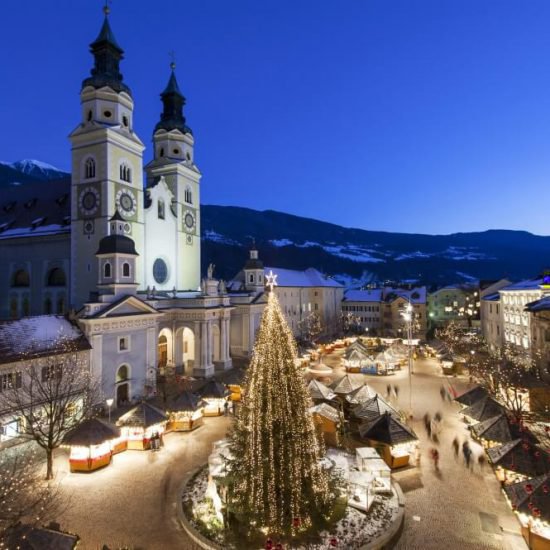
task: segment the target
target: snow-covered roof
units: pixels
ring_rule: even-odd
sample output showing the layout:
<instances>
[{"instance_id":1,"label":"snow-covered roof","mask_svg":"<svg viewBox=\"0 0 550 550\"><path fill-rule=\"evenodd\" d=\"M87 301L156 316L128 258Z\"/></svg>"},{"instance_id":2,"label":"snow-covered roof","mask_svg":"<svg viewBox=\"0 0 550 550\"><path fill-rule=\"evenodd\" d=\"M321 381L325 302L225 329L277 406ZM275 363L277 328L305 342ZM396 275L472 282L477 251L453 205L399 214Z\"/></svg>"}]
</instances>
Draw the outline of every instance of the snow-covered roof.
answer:
<instances>
[{"instance_id":1,"label":"snow-covered roof","mask_svg":"<svg viewBox=\"0 0 550 550\"><path fill-rule=\"evenodd\" d=\"M382 299L382 289L373 289L371 290L349 290L345 293L344 297L344 301L351 302L380 302Z\"/></svg>"},{"instance_id":2,"label":"snow-covered roof","mask_svg":"<svg viewBox=\"0 0 550 550\"><path fill-rule=\"evenodd\" d=\"M409 289L395 288L391 287L387 287L383 288L383 299L386 301L392 301L400 297L414 304L425 304L427 292L426 287L416 287Z\"/></svg>"},{"instance_id":3,"label":"snow-covered roof","mask_svg":"<svg viewBox=\"0 0 550 550\"><path fill-rule=\"evenodd\" d=\"M490 294L481 298L484 301L498 301L500 300L500 296L498 292L496 293Z\"/></svg>"},{"instance_id":4,"label":"snow-covered roof","mask_svg":"<svg viewBox=\"0 0 550 550\"><path fill-rule=\"evenodd\" d=\"M80 329L64 317L55 315L42 315L13 320L0 322L0 363L7 363L29 358L54 354L67 353L67 345L71 351L78 351L91 349L90 344Z\"/></svg>"},{"instance_id":5,"label":"snow-covered roof","mask_svg":"<svg viewBox=\"0 0 550 550\"><path fill-rule=\"evenodd\" d=\"M539 290L543 280L542 278L538 278L534 279L530 279L521 281L510 285L500 289L500 292L511 291Z\"/></svg>"},{"instance_id":6,"label":"snow-covered roof","mask_svg":"<svg viewBox=\"0 0 550 550\"><path fill-rule=\"evenodd\" d=\"M542 311L546 311L550 310L550 296L545 297L527 304L525 310L532 312Z\"/></svg>"},{"instance_id":7,"label":"snow-covered roof","mask_svg":"<svg viewBox=\"0 0 550 550\"><path fill-rule=\"evenodd\" d=\"M267 275L272 271L277 277L276 281L278 287L328 287L343 288L343 285L332 279L324 275L315 268L309 268L303 271L272 267L264 267L264 274Z\"/></svg>"}]
</instances>

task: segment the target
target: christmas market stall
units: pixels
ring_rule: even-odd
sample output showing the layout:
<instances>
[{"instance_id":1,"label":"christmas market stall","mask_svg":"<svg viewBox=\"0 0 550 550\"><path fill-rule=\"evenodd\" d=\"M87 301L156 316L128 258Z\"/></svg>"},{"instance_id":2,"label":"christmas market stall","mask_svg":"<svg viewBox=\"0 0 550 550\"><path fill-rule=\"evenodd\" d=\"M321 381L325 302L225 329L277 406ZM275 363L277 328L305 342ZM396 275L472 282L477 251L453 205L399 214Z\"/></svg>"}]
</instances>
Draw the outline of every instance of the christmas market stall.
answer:
<instances>
[{"instance_id":1,"label":"christmas market stall","mask_svg":"<svg viewBox=\"0 0 550 550\"><path fill-rule=\"evenodd\" d=\"M165 431L168 418L160 409L146 402L142 402L120 417L116 424L121 427L122 436L126 439L129 450L146 450L151 448L151 440L158 436L162 441L162 436Z\"/></svg>"},{"instance_id":2,"label":"christmas market stall","mask_svg":"<svg viewBox=\"0 0 550 550\"><path fill-rule=\"evenodd\" d=\"M63 441L63 445L70 448L69 460L71 472L90 472L106 466L110 464L114 448L116 452L126 449L126 443L120 441L120 429L97 418L92 418L84 421L72 430L67 433Z\"/></svg>"},{"instance_id":3,"label":"christmas market stall","mask_svg":"<svg viewBox=\"0 0 550 550\"><path fill-rule=\"evenodd\" d=\"M548 550L550 546L550 474L541 476L505 486L504 490L507 500L519 519L525 541L532 550Z\"/></svg>"},{"instance_id":4,"label":"christmas market stall","mask_svg":"<svg viewBox=\"0 0 550 550\"><path fill-rule=\"evenodd\" d=\"M206 402L198 396L190 391L186 390L178 394L171 402L168 408L168 418L167 431L190 431L202 425L203 423L203 412Z\"/></svg>"},{"instance_id":5,"label":"christmas market stall","mask_svg":"<svg viewBox=\"0 0 550 550\"><path fill-rule=\"evenodd\" d=\"M358 339L347 348L343 357L342 362L347 372L359 373L365 367L369 367L374 364L374 359L365 345Z\"/></svg>"},{"instance_id":6,"label":"christmas market stall","mask_svg":"<svg viewBox=\"0 0 550 550\"><path fill-rule=\"evenodd\" d=\"M367 384L364 384L358 388L350 393L346 395L345 400L349 405L357 405L365 402L373 398L377 395L375 391Z\"/></svg>"},{"instance_id":7,"label":"christmas market stall","mask_svg":"<svg viewBox=\"0 0 550 550\"><path fill-rule=\"evenodd\" d=\"M309 409L313 415L316 425L319 426L320 430L327 445L334 446L338 446L338 435L342 419L338 410L338 409L326 403L321 403Z\"/></svg>"},{"instance_id":8,"label":"christmas market stall","mask_svg":"<svg viewBox=\"0 0 550 550\"><path fill-rule=\"evenodd\" d=\"M481 386L475 386L475 387L465 392L459 396L455 398L455 401L459 403L463 407L468 407L487 396L488 394L487 390Z\"/></svg>"},{"instance_id":9,"label":"christmas market stall","mask_svg":"<svg viewBox=\"0 0 550 550\"><path fill-rule=\"evenodd\" d=\"M317 378L323 379L328 377L332 375L333 373L332 369L323 363L318 363L306 369L306 373L307 373Z\"/></svg>"},{"instance_id":10,"label":"christmas market stall","mask_svg":"<svg viewBox=\"0 0 550 550\"><path fill-rule=\"evenodd\" d=\"M336 394L328 387L322 383L312 378L308 385L308 389L310 396L315 403L324 402L330 402L336 399Z\"/></svg>"},{"instance_id":11,"label":"christmas market stall","mask_svg":"<svg viewBox=\"0 0 550 550\"><path fill-rule=\"evenodd\" d=\"M471 405L460 411L464 418L468 423L481 422L505 413L505 408L498 402L490 396L486 395L486 396L476 401Z\"/></svg>"},{"instance_id":12,"label":"christmas market stall","mask_svg":"<svg viewBox=\"0 0 550 550\"><path fill-rule=\"evenodd\" d=\"M491 463L494 467L497 478L504 483L511 483L523 481L527 479L539 476L544 475L550 472L550 462L548 453L539 447L525 440L517 439L508 443L495 447L487 449L487 454Z\"/></svg>"},{"instance_id":13,"label":"christmas market stall","mask_svg":"<svg viewBox=\"0 0 550 550\"><path fill-rule=\"evenodd\" d=\"M227 401L229 395L229 391L225 385L214 379L210 379L201 390L200 394L206 403L204 410L204 416L210 417L211 416L220 416L224 414Z\"/></svg>"},{"instance_id":14,"label":"christmas market stall","mask_svg":"<svg viewBox=\"0 0 550 550\"><path fill-rule=\"evenodd\" d=\"M418 439L414 431L399 420L390 412L386 412L372 421L359 425L359 431L361 438L367 442L377 450L390 468L394 469L408 465L410 460L411 456L415 456L418 443Z\"/></svg>"},{"instance_id":15,"label":"christmas market stall","mask_svg":"<svg viewBox=\"0 0 550 550\"><path fill-rule=\"evenodd\" d=\"M492 447L512 441L521 438L525 439L532 443L537 443L536 438L524 426L519 424L514 418L510 417L505 413L500 414L500 415L490 418L471 427L472 436L486 448Z\"/></svg>"},{"instance_id":16,"label":"christmas market stall","mask_svg":"<svg viewBox=\"0 0 550 550\"><path fill-rule=\"evenodd\" d=\"M349 394L361 387L363 384L362 380L353 377L347 374L341 378L333 382L330 387L333 391L339 398L344 399Z\"/></svg>"},{"instance_id":17,"label":"christmas market stall","mask_svg":"<svg viewBox=\"0 0 550 550\"><path fill-rule=\"evenodd\" d=\"M401 415L394 407L378 394L375 394L375 396L362 403L360 403L352 409L352 416L358 420L364 422L364 421L371 422L386 413L388 413L399 419Z\"/></svg>"},{"instance_id":18,"label":"christmas market stall","mask_svg":"<svg viewBox=\"0 0 550 550\"><path fill-rule=\"evenodd\" d=\"M356 463L359 471L370 473L373 478L373 489L375 493L387 492L391 492L391 469L373 447L362 447L356 449Z\"/></svg>"}]
</instances>

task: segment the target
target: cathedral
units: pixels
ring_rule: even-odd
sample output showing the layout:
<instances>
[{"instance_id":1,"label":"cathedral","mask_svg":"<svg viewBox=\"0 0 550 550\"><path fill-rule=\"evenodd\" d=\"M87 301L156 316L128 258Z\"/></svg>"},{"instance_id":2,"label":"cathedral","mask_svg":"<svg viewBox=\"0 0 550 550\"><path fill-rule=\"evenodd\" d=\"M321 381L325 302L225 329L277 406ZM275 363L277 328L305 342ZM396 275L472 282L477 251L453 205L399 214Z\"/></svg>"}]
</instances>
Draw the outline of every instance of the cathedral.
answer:
<instances>
[{"instance_id":1,"label":"cathedral","mask_svg":"<svg viewBox=\"0 0 550 550\"><path fill-rule=\"evenodd\" d=\"M124 52L115 39L107 10L97 39L90 46L94 61L90 76L83 81L80 94L81 120L70 135L72 161L70 190L55 182L37 191L30 186L3 206L5 223L0 225L1 281L7 291L1 305L1 318L73 312L71 317L90 343L90 366L101 382L103 394L119 405L154 393L158 371L169 368L198 377L208 377L232 367L231 350L238 355L249 355L265 302L262 266L253 250L255 284L232 297L223 281L215 280L214 266L210 265L204 278L200 275L200 172L195 162L193 133L184 116L185 99L177 83L174 63L162 96L162 113L153 130L153 160L143 167L144 144L134 131L134 103L131 89L119 71ZM20 231L11 221L18 207L29 228Z\"/></svg>"}]
</instances>

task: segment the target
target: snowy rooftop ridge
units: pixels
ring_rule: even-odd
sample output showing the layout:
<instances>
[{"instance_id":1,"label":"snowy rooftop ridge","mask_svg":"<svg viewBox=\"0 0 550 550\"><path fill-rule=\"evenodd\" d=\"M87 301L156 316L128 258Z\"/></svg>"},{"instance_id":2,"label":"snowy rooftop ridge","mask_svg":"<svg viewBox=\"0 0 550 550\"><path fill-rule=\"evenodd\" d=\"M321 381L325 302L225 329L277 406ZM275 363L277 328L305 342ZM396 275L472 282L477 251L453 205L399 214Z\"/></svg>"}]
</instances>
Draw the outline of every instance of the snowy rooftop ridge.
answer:
<instances>
[{"instance_id":1,"label":"snowy rooftop ridge","mask_svg":"<svg viewBox=\"0 0 550 550\"><path fill-rule=\"evenodd\" d=\"M39 316L25 317L21 319L0 322L0 363L6 363L43 355L64 353L68 351L63 345L70 344L70 351L91 349L90 344L80 329L63 316L55 315L41 315Z\"/></svg>"},{"instance_id":2,"label":"snowy rooftop ridge","mask_svg":"<svg viewBox=\"0 0 550 550\"><path fill-rule=\"evenodd\" d=\"M278 286L285 287L328 287L341 288L344 286L332 279L324 275L315 268L309 268L303 271L279 268L275 267L264 267L264 274L267 275L272 271L277 277L276 281Z\"/></svg>"}]
</instances>

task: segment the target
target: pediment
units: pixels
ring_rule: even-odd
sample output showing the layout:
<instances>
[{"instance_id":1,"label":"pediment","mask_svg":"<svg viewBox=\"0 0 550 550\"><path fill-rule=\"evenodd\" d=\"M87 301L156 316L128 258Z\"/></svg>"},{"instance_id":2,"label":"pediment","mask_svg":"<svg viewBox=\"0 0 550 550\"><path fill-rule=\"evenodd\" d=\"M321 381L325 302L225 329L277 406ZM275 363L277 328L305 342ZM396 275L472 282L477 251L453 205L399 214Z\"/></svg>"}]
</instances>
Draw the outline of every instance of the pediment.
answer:
<instances>
[{"instance_id":1,"label":"pediment","mask_svg":"<svg viewBox=\"0 0 550 550\"><path fill-rule=\"evenodd\" d=\"M159 314L158 310L134 296L128 296L116 302L108 305L102 310L95 314L93 318L106 318L127 316Z\"/></svg>"}]
</instances>

